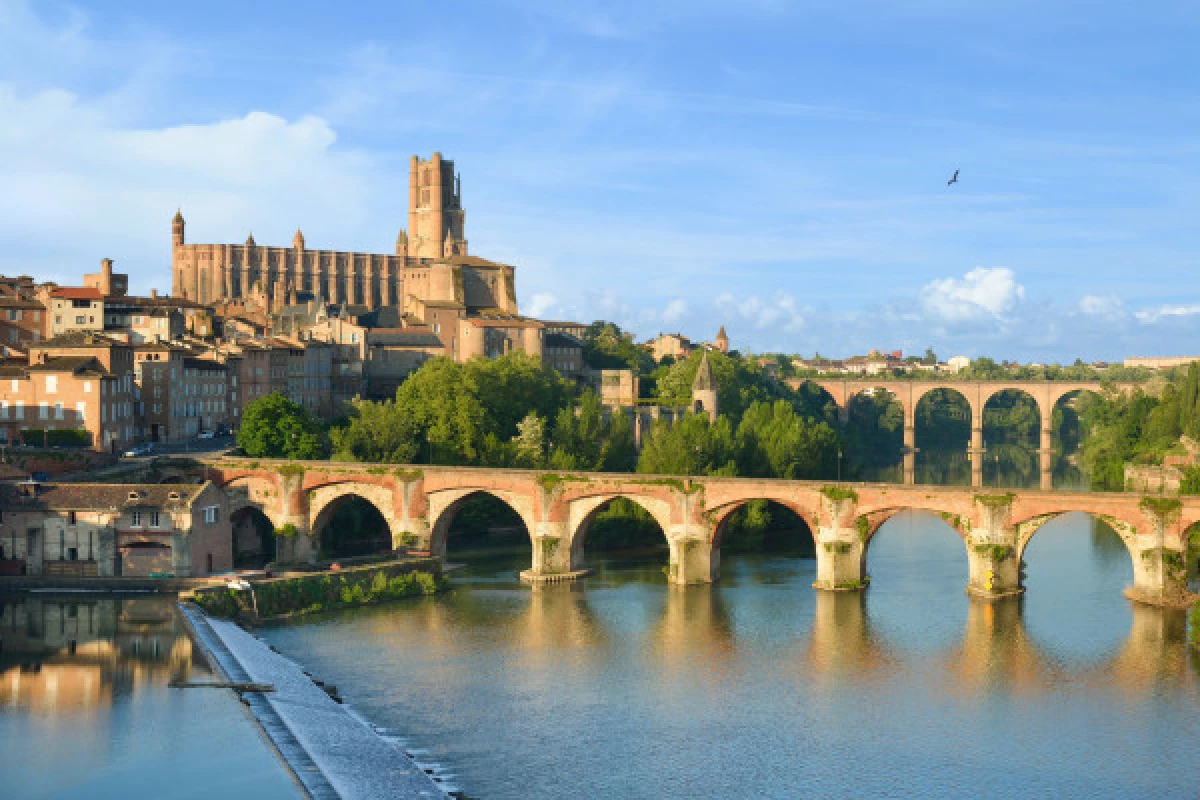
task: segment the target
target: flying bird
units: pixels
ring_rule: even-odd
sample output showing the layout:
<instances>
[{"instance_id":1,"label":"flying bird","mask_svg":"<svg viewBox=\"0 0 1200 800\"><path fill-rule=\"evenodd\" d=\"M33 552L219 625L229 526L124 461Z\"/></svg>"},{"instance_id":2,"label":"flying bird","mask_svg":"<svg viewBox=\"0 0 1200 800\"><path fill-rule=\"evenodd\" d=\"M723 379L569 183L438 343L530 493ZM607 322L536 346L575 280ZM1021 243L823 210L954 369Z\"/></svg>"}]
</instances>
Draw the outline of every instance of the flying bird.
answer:
<instances>
[{"instance_id":1,"label":"flying bird","mask_svg":"<svg viewBox=\"0 0 1200 800\"><path fill-rule=\"evenodd\" d=\"M959 171L960 170L956 169L953 174L952 178L947 182L947 186L953 185L958 182Z\"/></svg>"}]
</instances>

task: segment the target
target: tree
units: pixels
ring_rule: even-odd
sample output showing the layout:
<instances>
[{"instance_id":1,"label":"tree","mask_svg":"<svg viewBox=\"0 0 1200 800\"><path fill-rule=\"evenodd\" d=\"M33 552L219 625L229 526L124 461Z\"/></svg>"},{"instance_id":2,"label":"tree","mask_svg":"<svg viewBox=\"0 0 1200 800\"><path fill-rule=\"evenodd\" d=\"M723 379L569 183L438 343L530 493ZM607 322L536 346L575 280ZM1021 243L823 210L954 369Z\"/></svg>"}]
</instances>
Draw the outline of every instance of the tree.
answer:
<instances>
[{"instance_id":1,"label":"tree","mask_svg":"<svg viewBox=\"0 0 1200 800\"><path fill-rule=\"evenodd\" d=\"M670 424L661 419L655 422L643 440L643 448L637 464L637 472L670 475L714 475L737 476L737 450L729 418L721 415L711 424L706 414L688 414Z\"/></svg>"},{"instance_id":2,"label":"tree","mask_svg":"<svg viewBox=\"0 0 1200 800\"><path fill-rule=\"evenodd\" d=\"M812 479L833 476L836 469L836 455L839 449L839 441L836 433L827 423L802 419L790 404L782 399L774 403L754 402L744 414L737 430L738 475L790 479Z\"/></svg>"},{"instance_id":3,"label":"tree","mask_svg":"<svg viewBox=\"0 0 1200 800\"><path fill-rule=\"evenodd\" d=\"M298 404L293 402L280 393L276 392L254 400L245 408L242 425L237 437L238 444L249 457L298 459L320 459L326 456L325 431L321 421Z\"/></svg>"},{"instance_id":4,"label":"tree","mask_svg":"<svg viewBox=\"0 0 1200 800\"><path fill-rule=\"evenodd\" d=\"M423 442L421 435L411 417L398 413L393 400L379 403L356 399L352 403L348 425L330 430L334 459L339 460L384 463L412 463L420 452Z\"/></svg>"},{"instance_id":5,"label":"tree","mask_svg":"<svg viewBox=\"0 0 1200 800\"><path fill-rule=\"evenodd\" d=\"M620 327L614 323L601 320L597 320L590 325L583 339L583 357L586 365L594 369L622 369L627 368L642 374L650 373L654 368L653 360L645 349L634 343L632 334L622 331Z\"/></svg>"},{"instance_id":6,"label":"tree","mask_svg":"<svg viewBox=\"0 0 1200 800\"><path fill-rule=\"evenodd\" d=\"M545 420L534 411L530 411L518 425L518 433L513 439L514 454L513 461L515 466L537 469L543 467L545 460L545 448L546 426Z\"/></svg>"}]
</instances>

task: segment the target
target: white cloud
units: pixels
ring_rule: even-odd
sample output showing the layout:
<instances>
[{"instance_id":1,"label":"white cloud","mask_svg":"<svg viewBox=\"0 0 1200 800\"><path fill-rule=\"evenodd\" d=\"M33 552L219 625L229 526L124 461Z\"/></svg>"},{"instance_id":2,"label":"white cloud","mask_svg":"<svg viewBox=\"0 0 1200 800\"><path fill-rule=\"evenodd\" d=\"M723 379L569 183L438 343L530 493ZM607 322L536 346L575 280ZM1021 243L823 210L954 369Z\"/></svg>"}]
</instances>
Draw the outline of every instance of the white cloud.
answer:
<instances>
[{"instance_id":1,"label":"white cloud","mask_svg":"<svg viewBox=\"0 0 1200 800\"><path fill-rule=\"evenodd\" d=\"M683 318L687 311L688 306L685 300L678 298L668 302L662 313L662 320L664 324L673 325Z\"/></svg>"},{"instance_id":2,"label":"white cloud","mask_svg":"<svg viewBox=\"0 0 1200 800\"><path fill-rule=\"evenodd\" d=\"M542 317L547 315L558 306L558 302L557 298L553 293L547 292L542 292L533 295L530 300L525 312L531 316L536 317Z\"/></svg>"},{"instance_id":3,"label":"white cloud","mask_svg":"<svg viewBox=\"0 0 1200 800\"><path fill-rule=\"evenodd\" d=\"M240 241L252 228L260 243L286 243L299 224L313 246L386 252L396 233L390 231L367 232L364 223L372 206L394 205L398 229L406 199L387 199L387 175L380 175L363 154L337 146L337 134L324 120L309 115L292 120L260 111L203 124L130 128L99 106L57 89L23 94L10 84L0 83L0 186L0 238L40 239L46 243L38 254L0 255L0 272L50 272L55 266L69 273L89 269L100 256L114 256L120 269L130 270L135 291L169 283L169 218L180 205L189 223L188 238L193 241Z\"/></svg>"},{"instance_id":4,"label":"white cloud","mask_svg":"<svg viewBox=\"0 0 1200 800\"><path fill-rule=\"evenodd\" d=\"M949 278L935 280L925 285L920 292L920 302L929 313L936 317L949 322L967 321L977 317L982 313L998 318L1010 312L1024 299L1025 288L1016 282L1014 271L1005 267L976 267L965 274L961 279Z\"/></svg>"},{"instance_id":5,"label":"white cloud","mask_svg":"<svg viewBox=\"0 0 1200 800\"><path fill-rule=\"evenodd\" d=\"M1082 313L1090 315L1103 315L1108 316L1123 313L1123 304L1120 298L1111 295L1103 296L1089 294L1080 299L1079 309Z\"/></svg>"},{"instance_id":6,"label":"white cloud","mask_svg":"<svg viewBox=\"0 0 1200 800\"><path fill-rule=\"evenodd\" d=\"M1167 319L1192 317L1200 314L1200 304L1191 304L1187 305L1164 305L1154 309L1147 309L1136 312L1135 316L1140 322L1150 324Z\"/></svg>"},{"instance_id":7,"label":"white cloud","mask_svg":"<svg viewBox=\"0 0 1200 800\"><path fill-rule=\"evenodd\" d=\"M754 330L772 333L797 333L805 326L805 318L792 295L779 291L767 300L755 295L750 295L739 301L730 293L726 292L717 296L713 302L717 310L724 315L745 323Z\"/></svg>"}]
</instances>

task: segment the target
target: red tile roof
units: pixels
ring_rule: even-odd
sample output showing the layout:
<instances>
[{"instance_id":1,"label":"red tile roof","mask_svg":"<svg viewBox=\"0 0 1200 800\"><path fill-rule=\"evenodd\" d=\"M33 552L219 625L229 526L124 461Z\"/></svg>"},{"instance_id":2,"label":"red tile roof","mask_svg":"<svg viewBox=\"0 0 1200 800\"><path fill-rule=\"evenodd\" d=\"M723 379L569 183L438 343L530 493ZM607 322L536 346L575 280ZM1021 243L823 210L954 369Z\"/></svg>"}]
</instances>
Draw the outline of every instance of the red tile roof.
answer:
<instances>
[{"instance_id":1,"label":"red tile roof","mask_svg":"<svg viewBox=\"0 0 1200 800\"><path fill-rule=\"evenodd\" d=\"M50 296L60 298L75 299L102 300L104 296L99 289L88 287L57 287L50 292Z\"/></svg>"}]
</instances>

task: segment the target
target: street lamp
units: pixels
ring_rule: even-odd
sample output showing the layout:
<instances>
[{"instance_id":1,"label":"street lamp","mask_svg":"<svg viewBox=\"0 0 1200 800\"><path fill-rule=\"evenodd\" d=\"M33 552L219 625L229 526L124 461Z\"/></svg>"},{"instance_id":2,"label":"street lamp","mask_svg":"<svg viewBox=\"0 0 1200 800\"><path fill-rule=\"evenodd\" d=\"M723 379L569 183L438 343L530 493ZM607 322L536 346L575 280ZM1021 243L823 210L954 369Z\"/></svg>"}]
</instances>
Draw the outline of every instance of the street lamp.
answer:
<instances>
[{"instance_id":1,"label":"street lamp","mask_svg":"<svg viewBox=\"0 0 1200 800\"><path fill-rule=\"evenodd\" d=\"M840 482L841 480L841 466L843 454L842 450L839 446L837 453L837 481Z\"/></svg>"}]
</instances>

